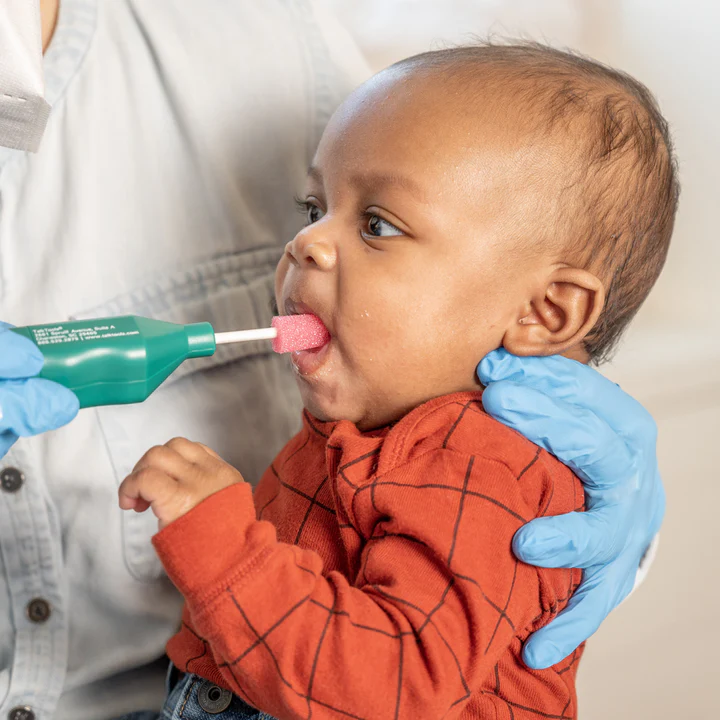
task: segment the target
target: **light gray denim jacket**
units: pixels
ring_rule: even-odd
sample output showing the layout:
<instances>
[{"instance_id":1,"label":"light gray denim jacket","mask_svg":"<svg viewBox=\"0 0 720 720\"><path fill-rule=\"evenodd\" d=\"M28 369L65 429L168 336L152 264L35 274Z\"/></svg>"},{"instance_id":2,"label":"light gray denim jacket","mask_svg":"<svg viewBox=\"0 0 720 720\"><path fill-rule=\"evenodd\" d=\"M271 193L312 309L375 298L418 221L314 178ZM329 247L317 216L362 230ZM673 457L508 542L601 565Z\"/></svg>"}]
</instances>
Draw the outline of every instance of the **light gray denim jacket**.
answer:
<instances>
[{"instance_id":1,"label":"light gray denim jacket","mask_svg":"<svg viewBox=\"0 0 720 720\"><path fill-rule=\"evenodd\" d=\"M270 317L274 267L283 247L303 221L293 207L293 195L302 191L305 171L325 122L344 96L367 75L367 68L345 32L310 0L61 0L59 23L45 58L47 97L54 109L38 155L0 149L0 319L17 325L114 314L139 314L177 322L211 321L218 331L268 325ZM213 357L188 362L143 405L83 410L70 426L44 436L21 440L0 463L12 489L0 489L0 719L25 706L37 720L103 720L135 709L160 708L163 692L162 649L179 623L181 599L165 577L149 541L157 526L151 514L122 513L117 506L117 484L149 447L179 434L210 445L254 482L299 422L299 402L293 380L282 358L271 354L265 342L223 347Z\"/></svg>"}]
</instances>

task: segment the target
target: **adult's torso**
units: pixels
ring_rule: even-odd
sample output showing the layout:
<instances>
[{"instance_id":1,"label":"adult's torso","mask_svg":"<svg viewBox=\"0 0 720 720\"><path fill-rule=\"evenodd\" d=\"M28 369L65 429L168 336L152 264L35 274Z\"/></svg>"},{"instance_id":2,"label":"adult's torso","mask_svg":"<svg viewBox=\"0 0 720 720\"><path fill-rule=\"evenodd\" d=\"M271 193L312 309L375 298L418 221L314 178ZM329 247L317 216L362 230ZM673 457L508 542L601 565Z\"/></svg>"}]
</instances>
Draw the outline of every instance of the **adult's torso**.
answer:
<instances>
[{"instance_id":1,"label":"adult's torso","mask_svg":"<svg viewBox=\"0 0 720 720\"><path fill-rule=\"evenodd\" d=\"M332 110L366 71L342 33L305 0L175 3L170 0L62 0L59 24L45 59L47 96L55 108L38 156L0 150L0 317L17 325L114 314L141 314L181 322L208 320L219 330L265 325L269 320L274 266L282 247L302 222L291 206L320 133ZM253 481L296 427L298 403L294 384L282 361L260 343L220 350L214 357L189 363L142 406L84 410L70 426L45 436L20 441L0 465L20 471L25 480L15 492L0 491L0 719L16 706L30 706L37 718L99 719L158 704L162 693L161 668L133 670L158 658L178 622L181 601L164 577L148 540L156 527L152 517L123 513L116 506L117 484L147 448L179 434L208 443ZM25 608L36 597L41 610L32 622Z\"/></svg>"}]
</instances>

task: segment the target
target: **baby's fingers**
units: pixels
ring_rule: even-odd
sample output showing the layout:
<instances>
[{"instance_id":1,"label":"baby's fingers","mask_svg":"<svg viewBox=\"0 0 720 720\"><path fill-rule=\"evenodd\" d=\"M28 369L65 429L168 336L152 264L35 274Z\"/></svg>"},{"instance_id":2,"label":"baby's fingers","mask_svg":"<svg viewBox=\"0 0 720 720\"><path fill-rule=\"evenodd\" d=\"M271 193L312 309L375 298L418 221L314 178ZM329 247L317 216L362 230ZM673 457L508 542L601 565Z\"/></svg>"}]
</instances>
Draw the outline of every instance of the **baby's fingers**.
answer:
<instances>
[{"instance_id":1,"label":"baby's fingers","mask_svg":"<svg viewBox=\"0 0 720 720\"><path fill-rule=\"evenodd\" d=\"M198 442L194 444L202 449L205 453L209 455L213 458L220 461L225 462L213 449L203 444L203 443Z\"/></svg>"},{"instance_id":2,"label":"baby's fingers","mask_svg":"<svg viewBox=\"0 0 720 720\"><path fill-rule=\"evenodd\" d=\"M153 467L145 467L131 473L121 484L119 490L119 506L126 511L131 509L141 512L151 507L162 527L175 519L176 514L173 510L174 501L177 497L177 484L176 480L164 472Z\"/></svg>"},{"instance_id":3,"label":"baby's fingers","mask_svg":"<svg viewBox=\"0 0 720 720\"><path fill-rule=\"evenodd\" d=\"M150 505L147 501L141 498L131 498L125 495L119 495L119 504L122 510L133 510L137 513L142 513L149 509Z\"/></svg>"},{"instance_id":4,"label":"baby's fingers","mask_svg":"<svg viewBox=\"0 0 720 720\"><path fill-rule=\"evenodd\" d=\"M123 480L119 488L119 495L122 509L127 509L123 504L130 504L134 508L137 500L144 500L151 504L155 501L163 498L169 494L171 488L177 482L164 472L153 467L147 466L135 470Z\"/></svg>"},{"instance_id":5,"label":"baby's fingers","mask_svg":"<svg viewBox=\"0 0 720 720\"><path fill-rule=\"evenodd\" d=\"M193 462L177 451L176 447L171 447L172 441L165 445L155 446L148 450L137 463L133 470L133 474L142 470L151 468L166 474L178 480L189 476L193 471Z\"/></svg>"},{"instance_id":6,"label":"baby's fingers","mask_svg":"<svg viewBox=\"0 0 720 720\"><path fill-rule=\"evenodd\" d=\"M172 451L190 463L197 464L201 464L206 461L208 454L218 457L215 453L205 446L200 443L191 441L182 437L175 437L166 443L164 447Z\"/></svg>"}]
</instances>

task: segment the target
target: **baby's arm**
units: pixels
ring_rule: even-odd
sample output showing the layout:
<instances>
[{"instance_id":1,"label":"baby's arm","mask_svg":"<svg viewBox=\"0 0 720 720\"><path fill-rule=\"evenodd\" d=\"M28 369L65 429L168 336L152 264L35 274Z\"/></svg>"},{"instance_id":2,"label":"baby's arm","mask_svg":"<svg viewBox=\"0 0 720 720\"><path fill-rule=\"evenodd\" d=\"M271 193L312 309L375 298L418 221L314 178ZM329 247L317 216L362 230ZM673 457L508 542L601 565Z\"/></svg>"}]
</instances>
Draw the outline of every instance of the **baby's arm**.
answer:
<instances>
[{"instance_id":1,"label":"baby's arm","mask_svg":"<svg viewBox=\"0 0 720 720\"><path fill-rule=\"evenodd\" d=\"M207 498L201 506L170 523L155 539L156 547L171 578L185 596L194 628L208 643L229 685L251 704L280 717L321 717L398 718L442 717L493 676L495 664L516 636L526 636L540 611L537 571L516 561L511 552L512 534L529 518L515 477L502 464L439 448L392 471L356 494L353 527L341 530L368 537L354 587L338 572L323 574L322 559L314 552L278 542L272 524L256 521L249 485L239 482Z\"/></svg>"}]
</instances>

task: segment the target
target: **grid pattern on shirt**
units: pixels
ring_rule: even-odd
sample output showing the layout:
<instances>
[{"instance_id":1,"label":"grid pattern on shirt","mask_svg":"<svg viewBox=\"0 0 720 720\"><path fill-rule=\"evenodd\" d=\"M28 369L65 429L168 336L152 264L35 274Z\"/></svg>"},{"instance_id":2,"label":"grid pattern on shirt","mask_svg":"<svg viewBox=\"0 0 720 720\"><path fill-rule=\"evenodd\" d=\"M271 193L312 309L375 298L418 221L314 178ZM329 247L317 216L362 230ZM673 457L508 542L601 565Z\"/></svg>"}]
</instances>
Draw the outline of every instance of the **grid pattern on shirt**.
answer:
<instances>
[{"instance_id":1,"label":"grid pattern on shirt","mask_svg":"<svg viewBox=\"0 0 720 720\"><path fill-rule=\"evenodd\" d=\"M359 556L345 565L359 570L346 579L388 611L389 615L368 615L342 605L339 594L312 591L318 568L304 566L301 553L292 555L297 573L308 578L310 591L290 594L271 616L260 601L230 585L226 591L244 633L216 666L246 701L265 709L264 699L248 687L247 661L261 653L281 689L306 703L306 718L342 717L375 719L378 715L357 713L329 690L338 636L372 657L390 659L382 668L394 668L394 678L382 681L387 718L406 718L407 683L419 670L420 649L426 646L443 659L442 685L453 693L447 704L445 717L484 717L490 707L503 706L507 718L570 720L576 716L574 678L579 651L548 672L531 673L519 661L522 639L560 611L576 588L580 575L575 571L552 571L553 592L539 592L536 571L517 562L509 552L496 553L488 562L468 562L468 555L495 536L511 538L515 530L533 517L575 509L575 483L565 470L548 476L537 468L548 463L543 452L525 442L521 456L514 459L512 482L532 488L544 483L534 510L518 500L522 493L503 482L483 483L483 477L497 462L472 452L474 435L489 423L476 396L443 404L439 425L432 430L417 460L404 460L408 471L378 470L387 435L369 437L346 432L340 424L321 424L306 415L305 430L282 452L264 478L256 496L257 517L284 521L278 539L319 552L325 561L324 575L343 566L318 539L318 532L334 526L345 554ZM309 670L301 680L282 653L282 635L292 623L303 623L312 637L307 656ZM472 603L471 624L481 632L481 646L471 652L455 619L467 609ZM208 657L208 643L188 623L187 628L201 648L183 664L188 671L201 670ZM319 451L327 454L327 475L306 472ZM402 515L416 515L419 507L438 508L419 523ZM478 677L472 667L492 657L486 676ZM391 582L386 581L390 558L398 558ZM389 512L395 516L395 522L385 522ZM506 428L498 436L507 440ZM493 565L505 564L500 572Z\"/></svg>"}]
</instances>

